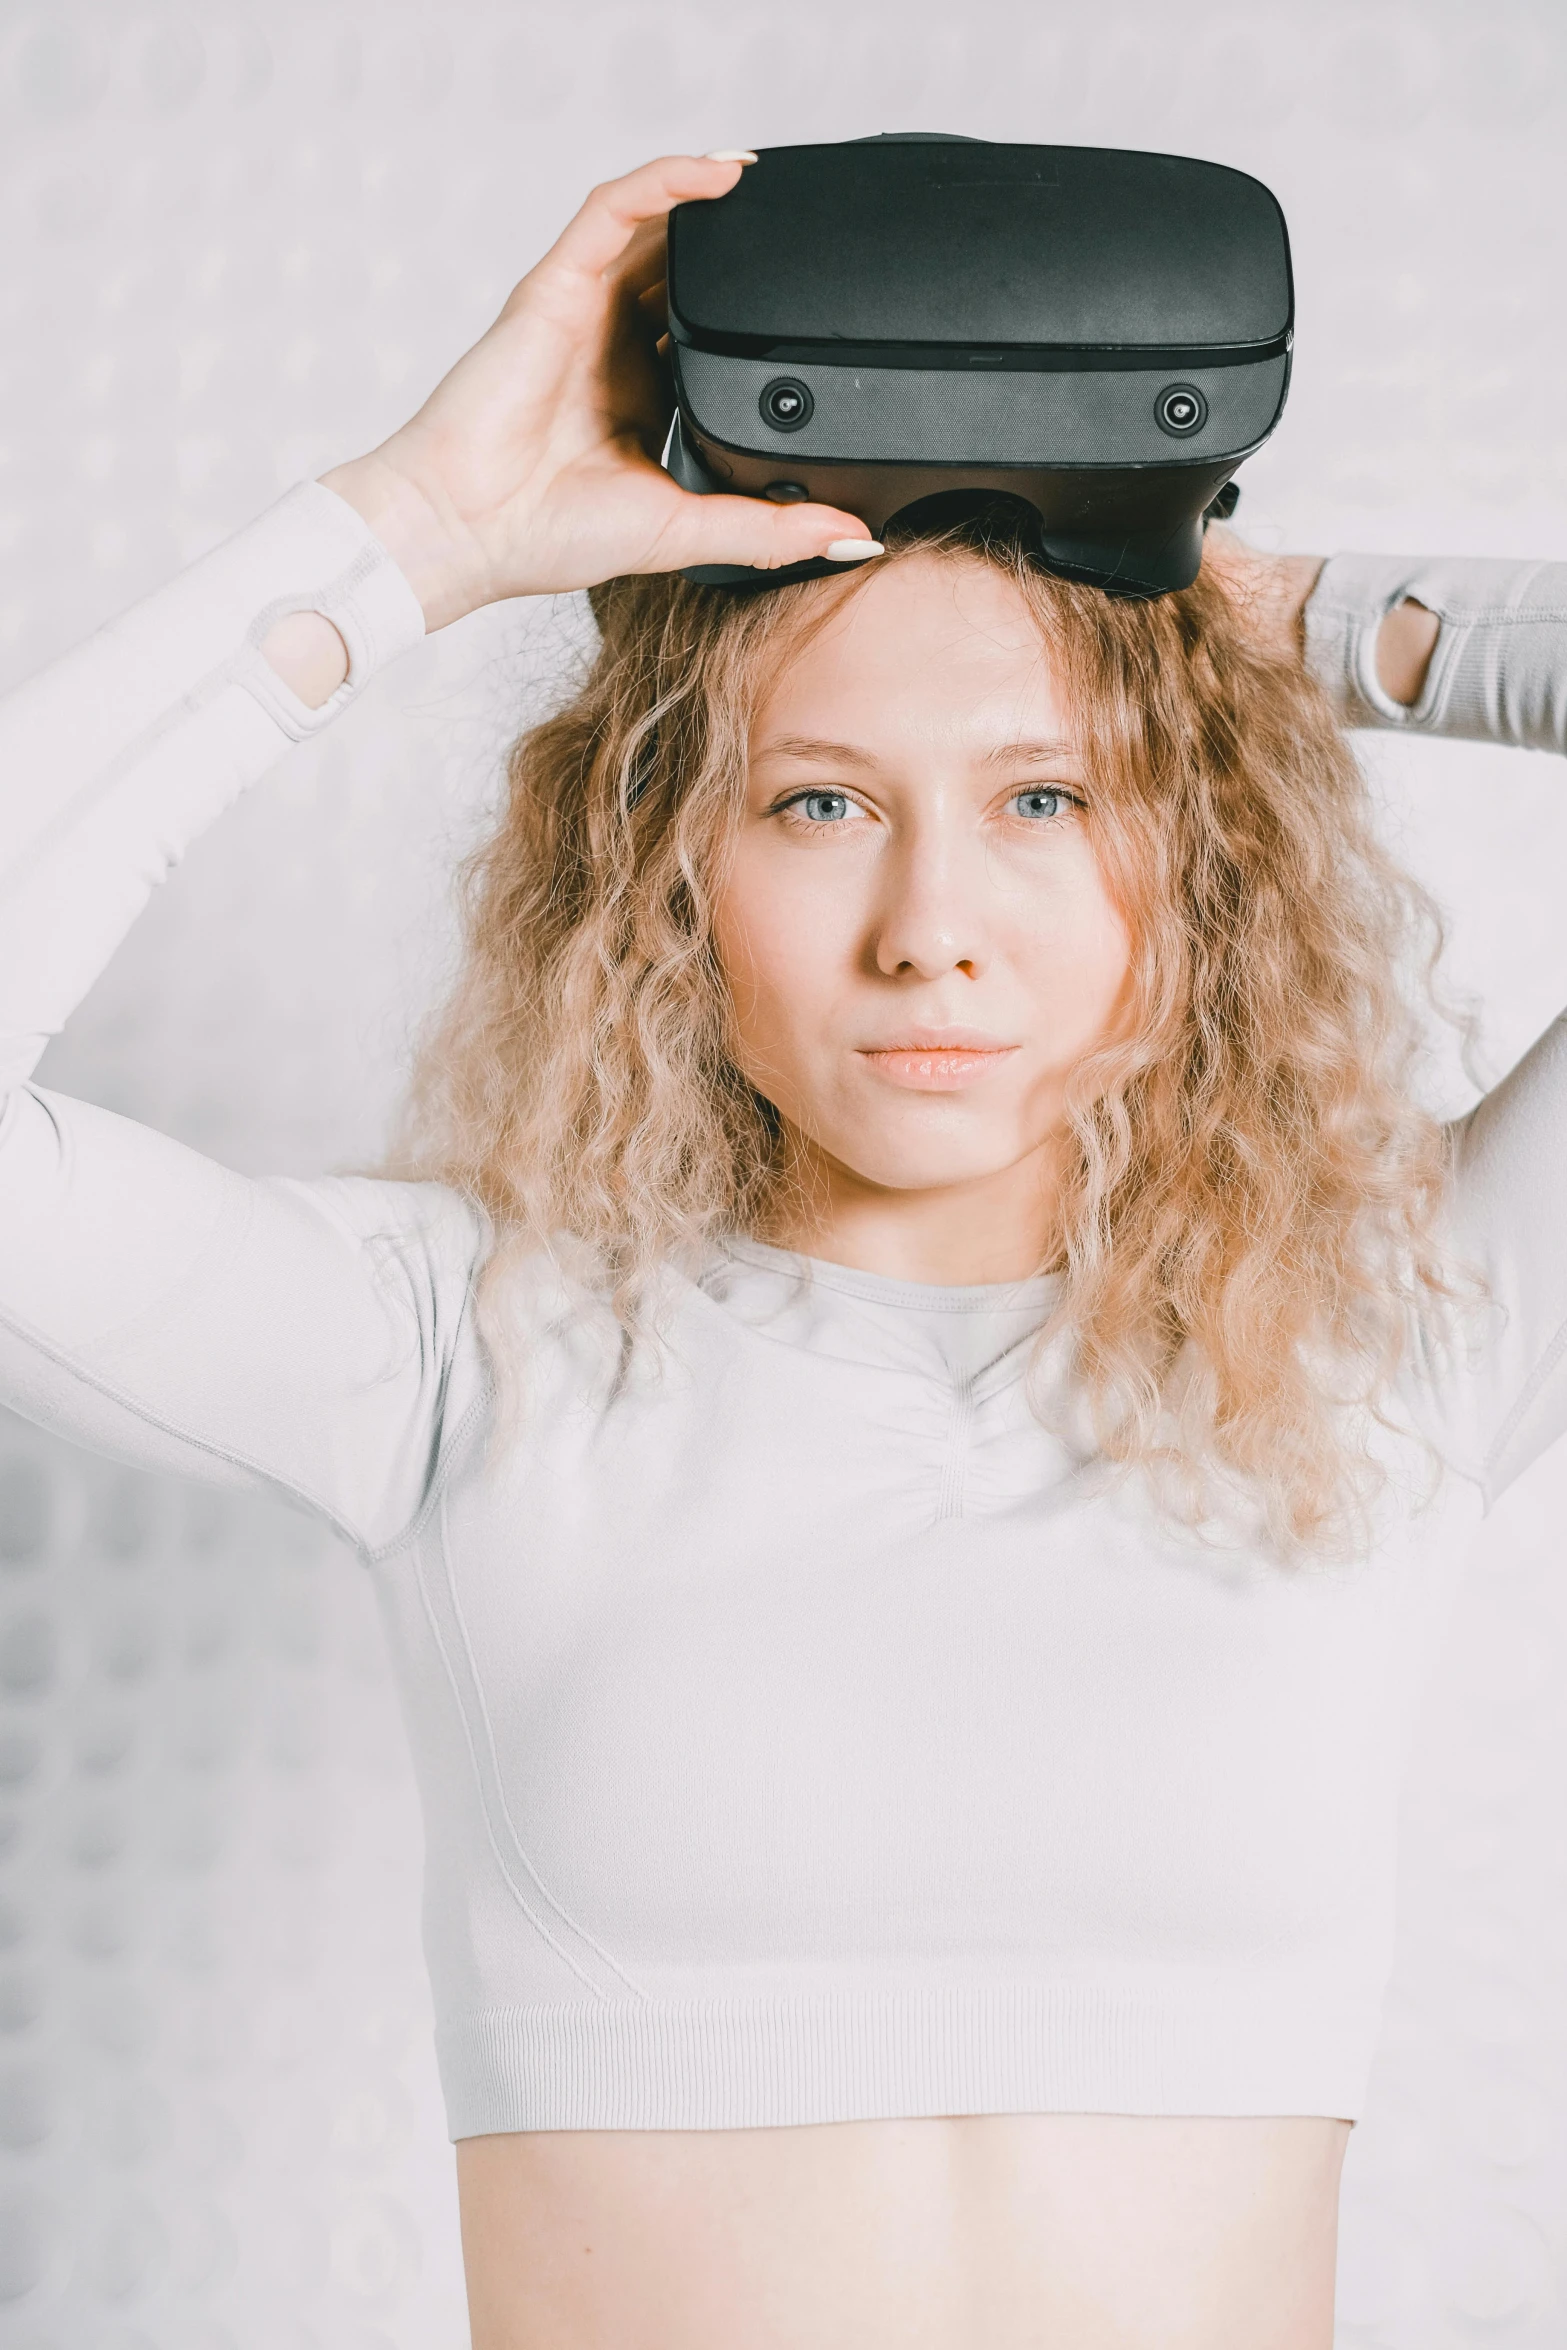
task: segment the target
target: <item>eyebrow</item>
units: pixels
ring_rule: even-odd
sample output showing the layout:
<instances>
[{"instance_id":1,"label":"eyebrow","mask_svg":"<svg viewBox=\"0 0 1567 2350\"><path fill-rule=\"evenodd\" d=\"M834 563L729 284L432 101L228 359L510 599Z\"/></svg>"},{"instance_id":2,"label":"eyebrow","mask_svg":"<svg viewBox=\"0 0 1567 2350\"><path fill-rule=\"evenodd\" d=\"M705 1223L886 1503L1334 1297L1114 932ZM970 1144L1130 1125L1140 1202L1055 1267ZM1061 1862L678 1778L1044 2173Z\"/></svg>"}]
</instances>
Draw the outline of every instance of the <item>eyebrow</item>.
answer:
<instances>
[{"instance_id":1,"label":"eyebrow","mask_svg":"<svg viewBox=\"0 0 1567 2350\"><path fill-rule=\"evenodd\" d=\"M1064 740L1042 740L1040 741L1007 743L997 746L983 756L986 765L1042 762L1076 755L1076 745Z\"/></svg>"},{"instance_id":2,"label":"eyebrow","mask_svg":"<svg viewBox=\"0 0 1567 2350\"><path fill-rule=\"evenodd\" d=\"M762 757L845 763L868 770L881 764L873 754L856 746L824 739L795 736L784 736L763 744L757 754Z\"/></svg>"},{"instance_id":3,"label":"eyebrow","mask_svg":"<svg viewBox=\"0 0 1567 2350\"><path fill-rule=\"evenodd\" d=\"M828 761L864 769L877 768L881 763L875 755L860 746L819 738L785 736L763 744L756 755L765 758L783 758L817 762ZM1039 763L1074 755L1074 746L1066 741L1043 741L1003 743L983 754L983 763L990 766Z\"/></svg>"}]
</instances>

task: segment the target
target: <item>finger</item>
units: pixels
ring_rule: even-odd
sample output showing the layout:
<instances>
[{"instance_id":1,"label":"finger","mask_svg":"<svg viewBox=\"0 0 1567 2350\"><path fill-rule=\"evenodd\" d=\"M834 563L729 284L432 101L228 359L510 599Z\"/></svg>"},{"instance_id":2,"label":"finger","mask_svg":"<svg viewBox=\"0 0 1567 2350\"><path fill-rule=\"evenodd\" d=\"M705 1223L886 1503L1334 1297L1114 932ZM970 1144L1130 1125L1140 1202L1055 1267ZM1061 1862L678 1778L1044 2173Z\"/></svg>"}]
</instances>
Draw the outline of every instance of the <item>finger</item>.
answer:
<instances>
[{"instance_id":1,"label":"finger","mask_svg":"<svg viewBox=\"0 0 1567 2350\"><path fill-rule=\"evenodd\" d=\"M622 441L629 436L643 455L657 467L675 408L675 392L671 367L648 338L621 354L616 374L618 394L616 403Z\"/></svg>"},{"instance_id":2,"label":"finger","mask_svg":"<svg viewBox=\"0 0 1567 2350\"><path fill-rule=\"evenodd\" d=\"M738 564L764 571L823 557L840 548L845 570L884 551L859 517L818 503L779 507L761 499L682 492L658 540L657 558L648 569L671 570L699 564Z\"/></svg>"},{"instance_id":3,"label":"finger","mask_svg":"<svg viewBox=\"0 0 1567 2350\"><path fill-rule=\"evenodd\" d=\"M668 310L667 297L667 281L661 276L657 281L645 287L636 297L636 306L643 318L661 333L667 325Z\"/></svg>"},{"instance_id":4,"label":"finger","mask_svg":"<svg viewBox=\"0 0 1567 2350\"><path fill-rule=\"evenodd\" d=\"M618 179L596 186L539 267L599 276L619 260L642 224L663 220L678 202L716 199L737 184L744 166L740 161L674 155L657 159Z\"/></svg>"},{"instance_id":5,"label":"finger","mask_svg":"<svg viewBox=\"0 0 1567 2350\"><path fill-rule=\"evenodd\" d=\"M664 278L667 266L667 221L662 217L642 225L635 231L619 261L603 274L604 279L628 297L638 297Z\"/></svg>"}]
</instances>

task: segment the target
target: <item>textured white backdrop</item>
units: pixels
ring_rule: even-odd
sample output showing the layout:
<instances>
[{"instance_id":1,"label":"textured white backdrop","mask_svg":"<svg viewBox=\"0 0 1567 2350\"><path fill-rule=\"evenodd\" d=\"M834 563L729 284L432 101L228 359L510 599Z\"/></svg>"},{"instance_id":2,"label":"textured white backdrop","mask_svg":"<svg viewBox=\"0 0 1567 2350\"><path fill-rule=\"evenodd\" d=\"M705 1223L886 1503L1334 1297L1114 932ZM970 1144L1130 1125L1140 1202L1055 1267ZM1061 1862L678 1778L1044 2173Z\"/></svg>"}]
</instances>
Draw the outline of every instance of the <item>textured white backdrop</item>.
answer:
<instances>
[{"instance_id":1,"label":"textured white backdrop","mask_svg":"<svg viewBox=\"0 0 1567 2350\"><path fill-rule=\"evenodd\" d=\"M1294 234L1299 293L1296 387L1275 444L1247 470L1240 519L1260 544L1567 555L1564 302L1567 19L1558 0L1393 6L1099 4L715 0L687 7L270 0L266 8L0 1L0 685L21 677L250 517L285 486L382 438L480 328L592 179L656 151L918 128L1191 151L1256 171L1280 193ZM106 1467L0 1416L0 2341L16 2350L445 2350L466 2342L453 2194L416 1933L420 1822L368 1590L351 1557L299 1516ZM1567 2335L1567 1558L1567 1460L1535 1468L1487 1530L1429 1706L1409 1791L1399 1961L1370 2107L1347 2159L1340 2289L1343 2350L1557 2350ZM151 1121L245 1169L311 1172L375 1152L415 1016L446 953L445 878L485 806L499 744L582 641L570 602L484 614L420 649L324 742L301 750L195 850L45 1064L45 1079ZM1392 830L1452 913L1451 975L1481 1001L1495 1071L1567 1000L1567 781L1549 761L1462 747L1374 743L1367 752ZM1449 1060L1431 1078L1452 1105L1467 1097Z\"/></svg>"}]
</instances>

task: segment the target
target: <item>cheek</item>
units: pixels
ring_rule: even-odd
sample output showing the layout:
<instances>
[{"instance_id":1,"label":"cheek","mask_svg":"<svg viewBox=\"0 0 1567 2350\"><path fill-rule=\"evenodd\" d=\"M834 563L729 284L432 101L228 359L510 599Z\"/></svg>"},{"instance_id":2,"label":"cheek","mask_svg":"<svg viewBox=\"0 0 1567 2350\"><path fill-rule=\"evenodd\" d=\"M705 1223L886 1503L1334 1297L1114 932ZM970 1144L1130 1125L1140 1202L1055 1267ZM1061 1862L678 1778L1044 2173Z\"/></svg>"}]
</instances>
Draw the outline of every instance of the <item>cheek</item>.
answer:
<instances>
[{"instance_id":1,"label":"cheek","mask_svg":"<svg viewBox=\"0 0 1567 2350\"><path fill-rule=\"evenodd\" d=\"M1129 929L1112 901L1102 893L1086 911L1080 950L1083 994L1101 1021L1106 1020L1121 1006L1130 989L1131 951Z\"/></svg>"},{"instance_id":2,"label":"cheek","mask_svg":"<svg viewBox=\"0 0 1567 2350\"><path fill-rule=\"evenodd\" d=\"M1050 1028L1064 1043L1087 1044L1115 1020L1129 992L1131 975L1130 929L1092 857L1085 852L1070 870L1051 875L1048 885L1033 894L1015 927L1013 953L1033 1001L1050 1013Z\"/></svg>"},{"instance_id":3,"label":"cheek","mask_svg":"<svg viewBox=\"0 0 1567 2350\"><path fill-rule=\"evenodd\" d=\"M741 853L714 908L714 944L728 985L742 1039L764 1032L771 1036L809 1023L813 1004L829 1005L841 995L840 979L853 920L818 874L797 876L748 859Z\"/></svg>"}]
</instances>

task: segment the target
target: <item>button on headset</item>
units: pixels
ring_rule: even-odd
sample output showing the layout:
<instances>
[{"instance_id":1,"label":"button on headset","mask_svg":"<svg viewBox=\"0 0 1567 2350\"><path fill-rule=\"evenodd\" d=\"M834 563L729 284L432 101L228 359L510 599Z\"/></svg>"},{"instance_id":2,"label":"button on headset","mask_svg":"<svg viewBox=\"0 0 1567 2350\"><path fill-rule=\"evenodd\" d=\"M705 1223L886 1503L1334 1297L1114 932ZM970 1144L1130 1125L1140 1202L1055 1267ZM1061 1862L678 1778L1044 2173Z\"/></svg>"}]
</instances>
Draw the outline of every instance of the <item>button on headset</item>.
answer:
<instances>
[{"instance_id":1,"label":"button on headset","mask_svg":"<svg viewBox=\"0 0 1567 2350\"><path fill-rule=\"evenodd\" d=\"M766 486L764 494L767 499L777 504L789 504L808 501L811 494L807 485L793 480L776 480Z\"/></svg>"},{"instance_id":2,"label":"button on headset","mask_svg":"<svg viewBox=\"0 0 1567 2350\"><path fill-rule=\"evenodd\" d=\"M767 382L760 395L759 409L764 421L775 430L782 432L796 431L809 422L815 404L808 387L797 379L782 377Z\"/></svg>"},{"instance_id":3,"label":"button on headset","mask_svg":"<svg viewBox=\"0 0 1567 2350\"><path fill-rule=\"evenodd\" d=\"M1202 392L1193 385L1176 383L1166 386L1159 394L1155 404L1156 421L1162 430L1175 437L1188 437L1201 429L1207 419L1208 405Z\"/></svg>"}]
</instances>

